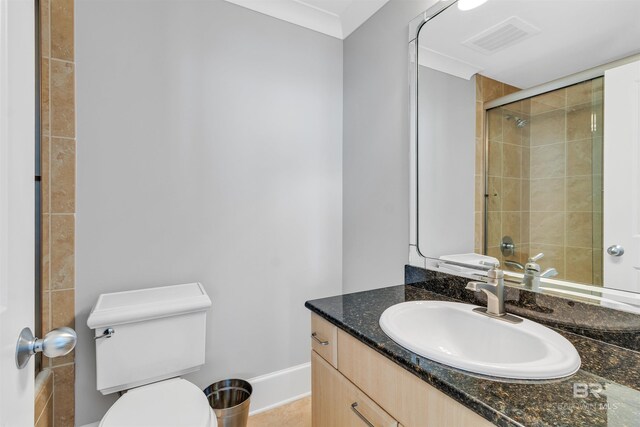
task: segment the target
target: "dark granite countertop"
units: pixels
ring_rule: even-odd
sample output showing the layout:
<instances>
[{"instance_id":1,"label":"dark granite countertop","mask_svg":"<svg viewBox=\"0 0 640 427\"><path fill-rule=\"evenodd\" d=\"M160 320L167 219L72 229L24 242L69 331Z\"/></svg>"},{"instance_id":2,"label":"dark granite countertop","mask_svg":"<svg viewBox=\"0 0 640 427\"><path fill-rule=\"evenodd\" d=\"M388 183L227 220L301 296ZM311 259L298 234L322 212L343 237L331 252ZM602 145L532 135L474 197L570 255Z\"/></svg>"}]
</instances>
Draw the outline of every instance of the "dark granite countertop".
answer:
<instances>
[{"instance_id":1,"label":"dark granite countertop","mask_svg":"<svg viewBox=\"0 0 640 427\"><path fill-rule=\"evenodd\" d=\"M444 295L410 285L401 285L386 288L308 301L306 307L443 392L499 426L577 426L640 427L640 353L569 332L557 330L574 344L582 359L581 369L572 376L561 380L526 382L499 380L473 375L421 357L403 348L390 339L379 327L379 317L386 308L405 301L426 300L457 301ZM576 383L592 384L592 391L602 387L602 391L597 398L592 394L585 398L574 397L574 387Z\"/></svg>"}]
</instances>

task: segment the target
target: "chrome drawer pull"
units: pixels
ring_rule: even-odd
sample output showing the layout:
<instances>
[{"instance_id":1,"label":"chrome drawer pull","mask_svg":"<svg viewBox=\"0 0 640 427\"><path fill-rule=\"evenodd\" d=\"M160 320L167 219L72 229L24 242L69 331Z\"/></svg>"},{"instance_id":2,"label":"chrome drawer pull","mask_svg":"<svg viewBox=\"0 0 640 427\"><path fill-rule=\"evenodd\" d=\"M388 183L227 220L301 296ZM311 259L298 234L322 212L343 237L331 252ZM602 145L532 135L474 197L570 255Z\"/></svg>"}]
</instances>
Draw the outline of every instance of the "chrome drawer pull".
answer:
<instances>
[{"instance_id":1,"label":"chrome drawer pull","mask_svg":"<svg viewBox=\"0 0 640 427\"><path fill-rule=\"evenodd\" d=\"M312 338L317 341L320 345L325 346L329 345L329 341L324 341L318 338L316 332L313 332L311 335Z\"/></svg>"},{"instance_id":2,"label":"chrome drawer pull","mask_svg":"<svg viewBox=\"0 0 640 427\"><path fill-rule=\"evenodd\" d=\"M351 404L351 408L354 413L369 427L375 427L363 414L358 411L357 406L358 408L358 404L359 403L355 402Z\"/></svg>"}]
</instances>

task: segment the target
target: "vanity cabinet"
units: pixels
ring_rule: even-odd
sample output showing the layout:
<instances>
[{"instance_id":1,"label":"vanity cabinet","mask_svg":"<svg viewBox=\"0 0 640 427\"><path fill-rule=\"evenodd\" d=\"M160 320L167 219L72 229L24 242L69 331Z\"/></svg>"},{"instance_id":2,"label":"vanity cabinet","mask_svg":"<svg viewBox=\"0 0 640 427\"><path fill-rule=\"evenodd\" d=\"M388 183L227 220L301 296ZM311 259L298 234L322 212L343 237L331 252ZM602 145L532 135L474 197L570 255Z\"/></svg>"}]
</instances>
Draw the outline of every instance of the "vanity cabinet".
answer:
<instances>
[{"instance_id":1,"label":"vanity cabinet","mask_svg":"<svg viewBox=\"0 0 640 427\"><path fill-rule=\"evenodd\" d=\"M364 426L392 427L489 427L491 423L377 352L318 316L312 313L312 333L323 342L330 341L324 345L314 339L312 346L312 427ZM326 337L336 337L332 342ZM330 345L331 351L326 350Z\"/></svg>"},{"instance_id":2,"label":"vanity cabinet","mask_svg":"<svg viewBox=\"0 0 640 427\"><path fill-rule=\"evenodd\" d=\"M352 427L359 427L366 426L367 422L376 427L398 427L398 422L365 394L316 353L312 351L312 382L313 386L312 399L312 416L313 426Z\"/></svg>"}]
</instances>

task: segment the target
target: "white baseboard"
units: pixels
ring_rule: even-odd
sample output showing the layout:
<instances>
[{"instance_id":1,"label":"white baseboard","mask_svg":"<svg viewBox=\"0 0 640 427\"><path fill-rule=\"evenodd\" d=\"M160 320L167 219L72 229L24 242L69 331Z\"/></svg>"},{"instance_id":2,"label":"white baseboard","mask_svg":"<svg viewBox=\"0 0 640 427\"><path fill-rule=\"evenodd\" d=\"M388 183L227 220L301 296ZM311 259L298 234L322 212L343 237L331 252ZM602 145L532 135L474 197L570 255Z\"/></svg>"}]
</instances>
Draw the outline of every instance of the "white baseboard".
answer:
<instances>
[{"instance_id":1,"label":"white baseboard","mask_svg":"<svg viewBox=\"0 0 640 427\"><path fill-rule=\"evenodd\" d=\"M306 363L277 371L247 380L252 384L253 392L251 396L250 411L250 415L254 415L277 407L307 396L311 394L311 363ZM99 422L88 424L82 427L97 427Z\"/></svg>"},{"instance_id":2,"label":"white baseboard","mask_svg":"<svg viewBox=\"0 0 640 427\"><path fill-rule=\"evenodd\" d=\"M311 391L311 363L303 364L257 377L249 380L253 388L250 407L250 415L254 415L274 408L310 395Z\"/></svg>"}]
</instances>

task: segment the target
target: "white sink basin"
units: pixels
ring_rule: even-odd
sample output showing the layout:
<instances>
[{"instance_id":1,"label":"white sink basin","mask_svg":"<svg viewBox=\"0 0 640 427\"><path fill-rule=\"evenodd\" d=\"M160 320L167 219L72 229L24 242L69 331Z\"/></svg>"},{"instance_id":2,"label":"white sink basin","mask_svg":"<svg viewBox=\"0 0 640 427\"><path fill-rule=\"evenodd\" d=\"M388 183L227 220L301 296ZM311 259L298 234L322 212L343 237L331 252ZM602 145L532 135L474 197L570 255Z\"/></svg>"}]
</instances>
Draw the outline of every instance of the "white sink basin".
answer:
<instances>
[{"instance_id":1,"label":"white sink basin","mask_svg":"<svg viewBox=\"0 0 640 427\"><path fill-rule=\"evenodd\" d=\"M384 311L380 319L380 326L388 336L403 347L426 358L460 369L483 375L515 379L551 379L564 377L573 374L579 369L581 362L579 354L569 341L551 329L526 319L516 324L493 318L472 311L476 306L466 304L440 301L415 301L397 304Z\"/></svg>"}]
</instances>

